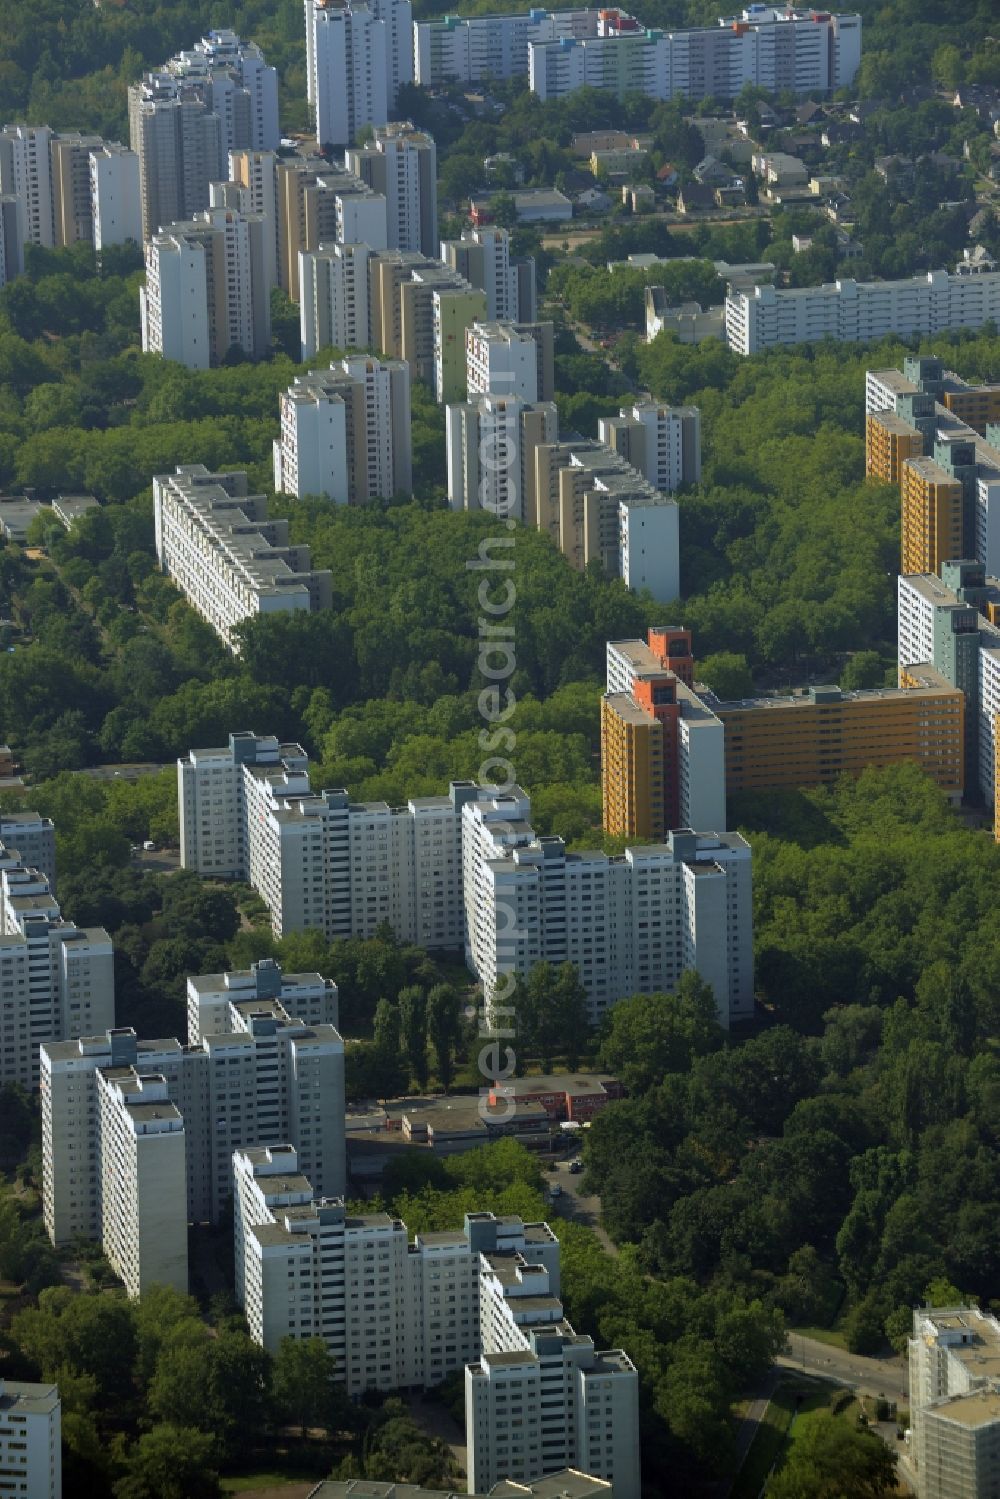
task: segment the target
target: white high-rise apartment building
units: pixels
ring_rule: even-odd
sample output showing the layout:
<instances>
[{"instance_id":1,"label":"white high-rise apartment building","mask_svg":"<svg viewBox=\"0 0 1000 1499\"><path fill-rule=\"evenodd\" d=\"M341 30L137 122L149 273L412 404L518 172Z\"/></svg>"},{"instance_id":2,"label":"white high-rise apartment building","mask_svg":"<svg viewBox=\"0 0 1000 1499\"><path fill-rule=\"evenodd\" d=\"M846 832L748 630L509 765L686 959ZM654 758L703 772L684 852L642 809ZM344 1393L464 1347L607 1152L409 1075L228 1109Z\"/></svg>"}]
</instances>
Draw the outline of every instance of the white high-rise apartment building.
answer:
<instances>
[{"instance_id":1,"label":"white high-rise apartment building","mask_svg":"<svg viewBox=\"0 0 1000 1499\"><path fill-rule=\"evenodd\" d=\"M61 1405L58 1386L0 1378L0 1471L4 1474L4 1492L19 1499L62 1499L61 1432Z\"/></svg>"},{"instance_id":2,"label":"white high-rise apartment building","mask_svg":"<svg viewBox=\"0 0 1000 1499\"><path fill-rule=\"evenodd\" d=\"M229 154L229 178L241 188L239 208L244 215L257 214L263 219L265 228L264 268L268 288L279 285L279 260L280 228L277 183L277 152L270 150L236 150Z\"/></svg>"},{"instance_id":3,"label":"white high-rise apartment building","mask_svg":"<svg viewBox=\"0 0 1000 1499\"><path fill-rule=\"evenodd\" d=\"M56 857L55 830L52 820L33 811L13 812L0 812L0 842L4 845L7 855L17 854L25 867L40 871L48 881L49 891L54 895L56 891Z\"/></svg>"},{"instance_id":4,"label":"white high-rise apartment building","mask_svg":"<svg viewBox=\"0 0 1000 1499\"><path fill-rule=\"evenodd\" d=\"M600 853L568 854L560 838L538 838L530 825L530 801L523 792L453 781L448 796L416 798L396 810L383 803L352 803L345 790L310 791L307 760L300 748L246 734L231 737L228 749L194 750L178 763L182 865L205 874L249 880L269 906L276 935L316 927L328 937L371 936L386 921L401 940L429 948L465 945L466 960L490 1001L539 962L572 962L580 973L595 1023L616 1000L640 992L670 992L686 969L694 968L713 986L723 1025L749 1016L753 1009L751 864L749 847L739 835L674 831L667 844L633 848L614 859Z\"/></svg>"},{"instance_id":5,"label":"white high-rise apartment building","mask_svg":"<svg viewBox=\"0 0 1000 1499\"><path fill-rule=\"evenodd\" d=\"M129 1177L123 1174L120 1130L130 1128L123 1116L138 1106L143 1089L155 1108L148 1118L157 1126L176 1117L165 1105L173 1105L183 1123L183 1172L162 1206L177 1223L217 1223L232 1195L232 1152L262 1140L289 1140L322 1195L342 1195L345 1188L345 1142L344 1045L336 1028L329 1023L311 1024L288 1014L277 996L235 985L222 1028L191 1046L174 1039L139 1041L132 1029L111 1030L79 1039L46 1043L42 1050L43 1208L46 1229L57 1246L79 1234L93 1239L120 1234L119 1215L107 1199L129 1191ZM150 1182L157 1180L158 1152L134 1146L132 1172L149 1162ZM167 1141L162 1154L175 1160L176 1143ZM123 1102L110 1096L124 1087ZM167 1134L177 1134L175 1126L163 1124Z\"/></svg>"},{"instance_id":6,"label":"white high-rise apartment building","mask_svg":"<svg viewBox=\"0 0 1000 1499\"><path fill-rule=\"evenodd\" d=\"M0 288L23 272L25 238L24 205L20 197L12 193L0 193Z\"/></svg>"},{"instance_id":7,"label":"white high-rise apartment building","mask_svg":"<svg viewBox=\"0 0 1000 1499\"><path fill-rule=\"evenodd\" d=\"M221 364L230 349L238 346L250 359L263 359L270 346L270 285L267 274L265 245L269 240L269 229L262 216L214 206L187 222L172 224L146 243L146 286L139 291L143 350L176 360L190 368L204 369Z\"/></svg>"},{"instance_id":8,"label":"white high-rise apartment building","mask_svg":"<svg viewBox=\"0 0 1000 1499\"><path fill-rule=\"evenodd\" d=\"M376 17L385 24L386 32L387 102L390 111L397 109L400 88L414 82L413 26L412 0L373 0L373 7Z\"/></svg>"},{"instance_id":9,"label":"white high-rise apartment building","mask_svg":"<svg viewBox=\"0 0 1000 1499\"><path fill-rule=\"evenodd\" d=\"M555 403L528 403L515 396L481 395L465 403L449 405L446 410L446 431L449 503L453 509L484 509L507 518L524 519L524 498L530 486L536 446L558 441L558 418Z\"/></svg>"},{"instance_id":10,"label":"white high-rise apartment building","mask_svg":"<svg viewBox=\"0 0 1000 1499\"><path fill-rule=\"evenodd\" d=\"M79 242L94 243L93 207L90 179L90 153L103 145L101 138L74 133L53 135L50 144L50 169L55 243L57 247L67 247Z\"/></svg>"},{"instance_id":11,"label":"white high-rise apartment building","mask_svg":"<svg viewBox=\"0 0 1000 1499\"><path fill-rule=\"evenodd\" d=\"M672 493L683 485L698 482L701 475L700 413L697 407L674 407L651 400L644 400L622 409L619 417L601 417L598 424L598 437L640 472L656 489L665 494Z\"/></svg>"},{"instance_id":12,"label":"white high-rise apartment building","mask_svg":"<svg viewBox=\"0 0 1000 1499\"><path fill-rule=\"evenodd\" d=\"M106 143L88 153L94 246L98 252L107 247L132 241L142 243L142 200L138 154L122 145Z\"/></svg>"},{"instance_id":13,"label":"white high-rise apartment building","mask_svg":"<svg viewBox=\"0 0 1000 1499\"><path fill-rule=\"evenodd\" d=\"M529 257L510 257L510 231L491 225L464 231L459 239L442 241L440 247L441 260L462 275L468 282L486 293L488 319L530 324L536 319L535 270L534 261Z\"/></svg>"},{"instance_id":14,"label":"white high-rise apartment building","mask_svg":"<svg viewBox=\"0 0 1000 1499\"><path fill-rule=\"evenodd\" d=\"M552 323L517 323L510 320L487 321L481 318L467 328L465 338L467 396L471 399L480 394L503 396L516 395L527 402L554 400L554 332Z\"/></svg>"},{"instance_id":15,"label":"white high-rise apartment building","mask_svg":"<svg viewBox=\"0 0 1000 1499\"><path fill-rule=\"evenodd\" d=\"M51 145L53 133L48 126L11 124L0 129L0 194L13 194L22 201L24 236L27 243L50 248L55 245L55 232L51 164Z\"/></svg>"},{"instance_id":16,"label":"white high-rise apartment building","mask_svg":"<svg viewBox=\"0 0 1000 1499\"><path fill-rule=\"evenodd\" d=\"M366 125L385 126L389 116L389 49L386 23L362 0L305 0L309 94L314 110L316 137L320 146L349 146L356 140L359 129Z\"/></svg>"},{"instance_id":17,"label":"white high-rise apartment building","mask_svg":"<svg viewBox=\"0 0 1000 1499\"><path fill-rule=\"evenodd\" d=\"M280 745L276 739L246 733L231 735L228 748L192 751L177 763L182 866L250 881L270 907L275 934L315 927L333 936L372 936L381 922L388 921L403 939L431 949L462 946L463 934L460 810L463 800L487 793L468 782L454 782L447 796L414 798L401 810L384 803L353 803L344 789L311 793L306 753L298 745Z\"/></svg>"},{"instance_id":18,"label":"white high-rise apartment building","mask_svg":"<svg viewBox=\"0 0 1000 1499\"><path fill-rule=\"evenodd\" d=\"M373 253L369 245L332 243L320 246L316 251L299 251L300 340L302 361L308 361L324 348L343 349L368 348L372 343L368 278L368 265Z\"/></svg>"},{"instance_id":19,"label":"white high-rise apartment building","mask_svg":"<svg viewBox=\"0 0 1000 1499\"><path fill-rule=\"evenodd\" d=\"M276 151L279 143L276 69L267 66L256 44L242 42L232 31L216 31L167 62L161 70L148 73L129 89L130 144L139 157L143 237L148 239L165 225L186 220L209 205L209 183L226 177L229 153L238 150Z\"/></svg>"},{"instance_id":20,"label":"white high-rise apartment building","mask_svg":"<svg viewBox=\"0 0 1000 1499\"><path fill-rule=\"evenodd\" d=\"M153 477L156 549L159 565L232 650L238 648L234 628L245 619L260 614L316 611L330 606L332 595L331 573L312 569L309 547L289 543L287 519L268 520L265 496L248 494L247 476L242 471L211 475L203 464L180 466L174 474Z\"/></svg>"},{"instance_id":21,"label":"white high-rise apartment building","mask_svg":"<svg viewBox=\"0 0 1000 1499\"><path fill-rule=\"evenodd\" d=\"M101 1236L105 1254L123 1282L128 1296L137 1298L154 1285L165 1285L186 1293L188 1288L186 1144L182 1114L170 1098L166 1079L161 1075L137 1072L132 1066L96 1072L101 1181Z\"/></svg>"},{"instance_id":22,"label":"white high-rise apartment building","mask_svg":"<svg viewBox=\"0 0 1000 1499\"><path fill-rule=\"evenodd\" d=\"M620 576L631 589L648 589L658 602L670 602L680 597L679 516L677 501L659 492L641 473L604 443L590 439L575 439L538 447L535 456L535 472L527 519L549 534L572 565L582 572L594 560L611 576Z\"/></svg>"},{"instance_id":23,"label":"white high-rise apartment building","mask_svg":"<svg viewBox=\"0 0 1000 1499\"><path fill-rule=\"evenodd\" d=\"M347 168L376 192L384 196L387 204L387 246L434 256L438 247L437 218L437 157L434 139L408 121L395 121L375 129L372 139L363 146L347 150L344 157Z\"/></svg>"},{"instance_id":24,"label":"white high-rise apartment building","mask_svg":"<svg viewBox=\"0 0 1000 1499\"><path fill-rule=\"evenodd\" d=\"M230 1011L233 1003L257 1000L276 1000L289 1015L309 1026L330 1026L337 1028L339 1024L339 993L337 984L317 973L285 973L274 959L261 959L248 969L188 977L187 983L188 1046L200 1047L205 1037L224 1033L230 1029Z\"/></svg>"},{"instance_id":25,"label":"white high-rise apartment building","mask_svg":"<svg viewBox=\"0 0 1000 1499\"><path fill-rule=\"evenodd\" d=\"M412 451L409 370L404 360L379 360L369 355L356 355L331 366L328 371L313 371L298 377L281 398L281 434L274 444L275 490L299 496L321 495L343 505L408 493L412 486Z\"/></svg>"},{"instance_id":26,"label":"white high-rise apartment building","mask_svg":"<svg viewBox=\"0 0 1000 1499\"><path fill-rule=\"evenodd\" d=\"M1000 1482L1000 1384L996 1373L1000 1365L1000 1322L972 1305L914 1311L909 1350L910 1416L912 1433L911 1452L920 1499L981 1499L996 1492Z\"/></svg>"},{"instance_id":27,"label":"white high-rise apartment building","mask_svg":"<svg viewBox=\"0 0 1000 1499\"><path fill-rule=\"evenodd\" d=\"M471 326L466 332L466 360L468 396L470 400L479 395L516 396L528 403L552 399L552 390L546 391L540 383L541 358L538 338L527 327L508 321L481 321Z\"/></svg>"},{"instance_id":28,"label":"white high-rise apartment building","mask_svg":"<svg viewBox=\"0 0 1000 1499\"><path fill-rule=\"evenodd\" d=\"M614 1002L637 993L672 992L684 971L694 968L715 992L720 1023L726 1026L753 1014L752 885L750 847L739 834L672 831L665 844L634 847L613 858L599 852L568 853L561 837L538 837L530 825L530 801L518 787L465 806L463 810L463 871L466 918L466 963L482 984L487 1004L505 1004L512 989L538 962L573 962L587 992L591 1021L596 1025Z\"/></svg>"},{"instance_id":29,"label":"white high-rise apartment building","mask_svg":"<svg viewBox=\"0 0 1000 1499\"><path fill-rule=\"evenodd\" d=\"M45 873L31 865L13 845L0 844L0 1084L15 1083L27 1089L36 1087L39 1079L39 1048L42 1043L86 1035L96 1028L114 1026L114 971L111 938L103 928L82 929L64 919ZM20 837L15 823L13 830L20 846L30 845L29 836ZM6 817L0 826L10 830L12 822Z\"/></svg>"},{"instance_id":30,"label":"white high-rise apartment building","mask_svg":"<svg viewBox=\"0 0 1000 1499\"><path fill-rule=\"evenodd\" d=\"M546 1264L533 1255L533 1248L484 1250L479 1257L481 1356L465 1368L466 1434L470 1491L493 1492L493 1486L506 1480L522 1484L568 1468L610 1480L613 1499L638 1499L641 1492L637 1370L623 1349L596 1351L592 1339L578 1334L564 1316L557 1279Z\"/></svg>"},{"instance_id":31,"label":"white high-rise apartment building","mask_svg":"<svg viewBox=\"0 0 1000 1499\"><path fill-rule=\"evenodd\" d=\"M405 1223L384 1213L349 1215L340 1199L317 1197L292 1145L263 1145L235 1152L233 1163L236 1293L254 1340L273 1353L284 1337L323 1337L335 1361L334 1376L354 1399L369 1389L431 1388L481 1354L480 1282L482 1253L491 1251L545 1265L558 1285L559 1244L549 1225L485 1213L467 1214L461 1230L408 1235Z\"/></svg>"},{"instance_id":32,"label":"white high-rise apartment building","mask_svg":"<svg viewBox=\"0 0 1000 1499\"><path fill-rule=\"evenodd\" d=\"M212 30L190 49L179 53L165 64L165 74L202 88L209 107L220 119L220 154L218 175L223 175L230 151L244 149L276 151L279 144L278 85L277 70L267 65L257 43L243 41L233 30Z\"/></svg>"},{"instance_id":33,"label":"white high-rise apartment building","mask_svg":"<svg viewBox=\"0 0 1000 1499\"><path fill-rule=\"evenodd\" d=\"M840 341L865 342L889 335L932 334L960 328L977 329L1000 318L1000 271L967 278L941 269L894 281L858 282L846 279L816 287L784 289L761 285L729 296L725 303L726 339L732 352L749 356L772 347L819 341L827 337Z\"/></svg>"},{"instance_id":34,"label":"white high-rise apartment building","mask_svg":"<svg viewBox=\"0 0 1000 1499\"><path fill-rule=\"evenodd\" d=\"M487 78L498 79L529 75L529 47L532 42L597 36L600 12L596 9L581 9L553 12L534 9L515 15L489 16L447 16L443 18L413 23L414 81L426 87L437 87L448 82L479 83Z\"/></svg>"},{"instance_id":35,"label":"white high-rise apartment building","mask_svg":"<svg viewBox=\"0 0 1000 1499\"><path fill-rule=\"evenodd\" d=\"M533 39L528 46L530 88L544 100L559 98L585 85L613 92L620 98L632 90L660 99L734 98L747 83L773 91L790 90L798 94L832 91L852 84L861 59L861 17L857 14L840 14L752 4L737 18L720 16L718 25L674 31L647 30L634 18L618 11L601 11L596 31L578 39L567 37Z\"/></svg>"}]
</instances>

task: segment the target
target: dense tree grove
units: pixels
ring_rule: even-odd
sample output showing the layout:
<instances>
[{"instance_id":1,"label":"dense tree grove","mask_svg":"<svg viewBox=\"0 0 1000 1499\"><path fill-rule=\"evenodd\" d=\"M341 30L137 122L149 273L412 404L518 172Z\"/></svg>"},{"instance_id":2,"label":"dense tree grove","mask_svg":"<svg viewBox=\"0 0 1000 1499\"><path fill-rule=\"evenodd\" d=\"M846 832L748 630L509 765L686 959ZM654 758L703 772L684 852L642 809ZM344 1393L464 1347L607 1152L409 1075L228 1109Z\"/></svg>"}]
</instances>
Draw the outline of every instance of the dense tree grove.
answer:
<instances>
[{"instance_id":1,"label":"dense tree grove","mask_svg":"<svg viewBox=\"0 0 1000 1499\"><path fill-rule=\"evenodd\" d=\"M822 791L744 799L736 812L754 847L757 981L772 1022L736 1045L728 1044L690 996L625 1001L608 1016L601 1056L630 1081L631 1097L606 1109L587 1134L586 1162L592 1183L600 1184L606 1225L617 1238L637 1244L641 1263L658 1276L685 1275L708 1287L741 1288L800 1323L826 1321L842 1303L850 1345L861 1352L905 1343L911 1308L936 1278L985 1303L1000 1298L1000 1243L996 1231L1000 1169L1000 1072L992 1043L998 1027L991 924L1000 890L1000 854L986 837L963 826L914 766L900 766Z\"/></svg>"}]
</instances>

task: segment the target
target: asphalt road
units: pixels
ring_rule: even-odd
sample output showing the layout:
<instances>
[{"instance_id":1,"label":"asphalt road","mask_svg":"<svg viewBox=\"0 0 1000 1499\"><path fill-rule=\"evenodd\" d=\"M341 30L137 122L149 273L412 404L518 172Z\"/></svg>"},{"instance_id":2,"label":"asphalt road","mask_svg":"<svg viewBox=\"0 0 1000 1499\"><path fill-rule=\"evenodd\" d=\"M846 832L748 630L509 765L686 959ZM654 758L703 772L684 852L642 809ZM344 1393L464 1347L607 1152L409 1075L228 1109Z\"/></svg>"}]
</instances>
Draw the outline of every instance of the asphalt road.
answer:
<instances>
[{"instance_id":1,"label":"asphalt road","mask_svg":"<svg viewBox=\"0 0 1000 1499\"><path fill-rule=\"evenodd\" d=\"M908 1403L908 1373L906 1361L900 1356L884 1359L852 1354L792 1331L789 1335L789 1352L778 1357L779 1366L795 1369L838 1382L874 1395L881 1395L902 1405Z\"/></svg>"}]
</instances>

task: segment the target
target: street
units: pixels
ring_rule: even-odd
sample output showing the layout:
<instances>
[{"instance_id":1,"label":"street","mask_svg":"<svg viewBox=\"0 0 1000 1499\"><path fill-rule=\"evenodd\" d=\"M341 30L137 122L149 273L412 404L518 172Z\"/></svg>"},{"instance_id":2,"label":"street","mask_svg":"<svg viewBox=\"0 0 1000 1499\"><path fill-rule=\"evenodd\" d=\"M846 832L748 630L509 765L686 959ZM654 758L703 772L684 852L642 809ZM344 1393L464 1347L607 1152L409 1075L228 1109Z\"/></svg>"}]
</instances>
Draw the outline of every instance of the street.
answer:
<instances>
[{"instance_id":1,"label":"street","mask_svg":"<svg viewBox=\"0 0 1000 1499\"><path fill-rule=\"evenodd\" d=\"M874 1395L882 1395L904 1406L908 1401L908 1371L906 1361L900 1356L885 1359L856 1355L793 1331L789 1336L789 1352L779 1356L777 1363L783 1367L798 1370L838 1382Z\"/></svg>"}]
</instances>

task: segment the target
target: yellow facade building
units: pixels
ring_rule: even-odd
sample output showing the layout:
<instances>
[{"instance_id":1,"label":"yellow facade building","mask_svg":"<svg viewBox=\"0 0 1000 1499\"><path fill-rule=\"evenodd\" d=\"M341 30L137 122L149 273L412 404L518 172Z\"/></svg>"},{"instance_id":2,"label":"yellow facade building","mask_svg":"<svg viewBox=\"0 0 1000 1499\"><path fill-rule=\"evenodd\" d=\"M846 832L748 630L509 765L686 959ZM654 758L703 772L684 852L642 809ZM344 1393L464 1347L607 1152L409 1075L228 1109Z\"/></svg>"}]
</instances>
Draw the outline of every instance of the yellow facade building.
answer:
<instances>
[{"instance_id":1,"label":"yellow facade building","mask_svg":"<svg viewBox=\"0 0 1000 1499\"><path fill-rule=\"evenodd\" d=\"M902 503L901 526L901 573L906 574L939 574L942 563L963 556L963 484L932 458L912 457L902 463L900 473Z\"/></svg>"},{"instance_id":2,"label":"yellow facade building","mask_svg":"<svg viewBox=\"0 0 1000 1499\"><path fill-rule=\"evenodd\" d=\"M608 833L643 839L659 839L665 836L664 789L664 731L661 723L626 692L604 696L601 708L602 787L604 828Z\"/></svg>"},{"instance_id":3,"label":"yellow facade building","mask_svg":"<svg viewBox=\"0 0 1000 1499\"><path fill-rule=\"evenodd\" d=\"M908 688L845 692L835 687L813 687L788 697L756 698L726 704L706 698L725 729L726 794L749 790L805 787L834 781L843 773L852 774L909 760L916 762L954 800L960 799L964 785L964 694L930 666L910 666L907 678L916 685Z\"/></svg>"},{"instance_id":4,"label":"yellow facade building","mask_svg":"<svg viewBox=\"0 0 1000 1499\"><path fill-rule=\"evenodd\" d=\"M902 464L909 459L921 457L923 453L921 433L904 420L891 412L868 414L866 421L866 475L887 484L900 485Z\"/></svg>"}]
</instances>

